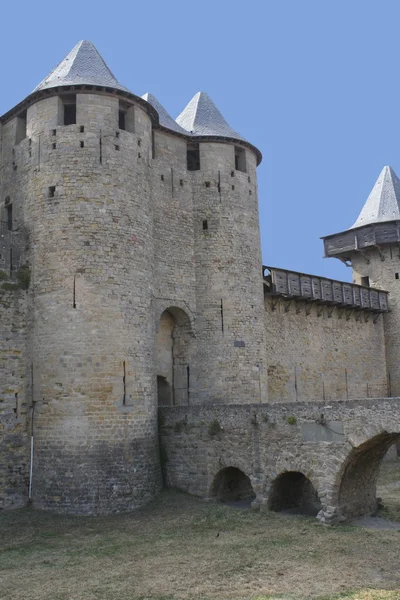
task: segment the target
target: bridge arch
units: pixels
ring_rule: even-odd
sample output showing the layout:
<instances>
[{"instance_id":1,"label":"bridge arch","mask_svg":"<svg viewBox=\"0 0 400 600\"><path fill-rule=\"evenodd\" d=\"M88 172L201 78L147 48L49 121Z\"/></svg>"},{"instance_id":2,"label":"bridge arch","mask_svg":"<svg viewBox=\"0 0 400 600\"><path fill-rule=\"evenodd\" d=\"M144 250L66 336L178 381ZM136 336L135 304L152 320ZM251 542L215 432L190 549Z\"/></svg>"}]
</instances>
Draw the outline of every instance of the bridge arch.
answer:
<instances>
[{"instance_id":1,"label":"bridge arch","mask_svg":"<svg viewBox=\"0 0 400 600\"><path fill-rule=\"evenodd\" d=\"M211 486L210 497L221 502L253 501L256 497L250 478L242 471L238 467L228 466L230 467L225 467L218 471L214 478Z\"/></svg>"},{"instance_id":2,"label":"bridge arch","mask_svg":"<svg viewBox=\"0 0 400 600\"><path fill-rule=\"evenodd\" d=\"M346 518L358 516L374 512L377 508L376 489L380 466L383 458L391 445L400 440L400 433L386 431L381 432L352 448L340 470L337 483L338 491L338 504L339 514Z\"/></svg>"},{"instance_id":3,"label":"bridge arch","mask_svg":"<svg viewBox=\"0 0 400 600\"><path fill-rule=\"evenodd\" d=\"M308 477L299 471L285 471L280 474L271 482L267 505L270 510L277 512L287 511L296 514L304 514L316 516L321 508L321 503L316 489Z\"/></svg>"}]
</instances>

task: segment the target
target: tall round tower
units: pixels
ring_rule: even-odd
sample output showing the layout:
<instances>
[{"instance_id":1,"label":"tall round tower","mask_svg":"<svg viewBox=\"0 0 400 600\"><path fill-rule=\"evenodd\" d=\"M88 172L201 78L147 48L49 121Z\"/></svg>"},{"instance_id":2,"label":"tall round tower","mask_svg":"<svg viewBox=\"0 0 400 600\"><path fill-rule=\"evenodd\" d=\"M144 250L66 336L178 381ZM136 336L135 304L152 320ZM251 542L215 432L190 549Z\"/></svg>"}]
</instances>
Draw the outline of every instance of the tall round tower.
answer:
<instances>
[{"instance_id":1,"label":"tall round tower","mask_svg":"<svg viewBox=\"0 0 400 600\"><path fill-rule=\"evenodd\" d=\"M256 175L256 168L261 159L261 153L231 128L207 94L198 92L177 119L177 123L191 134L193 142L188 142L187 165L192 177L193 199L193 226L194 230L197 316L196 333L197 348L196 377L198 385L196 402L251 403L267 401L263 290Z\"/></svg>"},{"instance_id":2,"label":"tall round tower","mask_svg":"<svg viewBox=\"0 0 400 600\"><path fill-rule=\"evenodd\" d=\"M386 352L388 385L388 394L392 396L400 396L400 251L400 181L391 167L385 166L379 176L358 218L352 227L344 232L324 237L325 256L329 257L334 256L353 267L353 282L366 288L373 287L389 291L389 311L384 314L384 325Z\"/></svg>"},{"instance_id":3,"label":"tall round tower","mask_svg":"<svg viewBox=\"0 0 400 600\"><path fill-rule=\"evenodd\" d=\"M33 405L34 454L32 481L32 497L35 507L66 512L99 514L129 510L151 499L160 487L154 376L153 369L155 332L151 312L153 281L153 245L150 167L152 148L152 121L157 122L157 114L151 106L119 84L91 43L84 41L79 43L26 100L4 117L4 128L20 126L20 139L12 139L19 146L5 149L16 160L17 169L10 169L5 186L17 191L13 194L14 220L27 230L29 238L28 258L32 271L30 298L30 339L31 363L28 367L28 378Z\"/></svg>"}]
</instances>

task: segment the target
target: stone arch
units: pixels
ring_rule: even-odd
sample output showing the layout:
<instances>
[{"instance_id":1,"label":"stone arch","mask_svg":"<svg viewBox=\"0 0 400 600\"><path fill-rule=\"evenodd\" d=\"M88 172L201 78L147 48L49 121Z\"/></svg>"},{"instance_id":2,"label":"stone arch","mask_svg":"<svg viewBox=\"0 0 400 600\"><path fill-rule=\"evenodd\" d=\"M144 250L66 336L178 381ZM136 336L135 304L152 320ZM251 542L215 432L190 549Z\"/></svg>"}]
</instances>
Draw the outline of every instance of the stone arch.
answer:
<instances>
[{"instance_id":1,"label":"stone arch","mask_svg":"<svg viewBox=\"0 0 400 600\"><path fill-rule=\"evenodd\" d=\"M339 473L338 484L338 507L340 515L346 518L358 516L374 512L377 508L376 491L376 486L381 462L390 446L400 440L400 433L383 431L352 449L346 459Z\"/></svg>"},{"instance_id":2,"label":"stone arch","mask_svg":"<svg viewBox=\"0 0 400 600\"><path fill-rule=\"evenodd\" d=\"M285 471L276 477L271 484L267 505L269 509L276 512L289 511L295 514L304 514L316 516L321 509L321 505L317 491L311 481L301 471Z\"/></svg>"},{"instance_id":3,"label":"stone arch","mask_svg":"<svg viewBox=\"0 0 400 600\"><path fill-rule=\"evenodd\" d=\"M190 364L192 329L190 320L185 311L178 307L172 306L164 310L161 315L158 324L156 336L156 367L158 402L158 406L179 405L187 405L190 401Z\"/></svg>"},{"instance_id":4,"label":"stone arch","mask_svg":"<svg viewBox=\"0 0 400 600\"><path fill-rule=\"evenodd\" d=\"M251 501L255 500L256 496L249 477L242 471L236 467L230 466L222 469L215 475L211 487L210 497L221 502L230 502L245 501L250 503Z\"/></svg>"}]
</instances>

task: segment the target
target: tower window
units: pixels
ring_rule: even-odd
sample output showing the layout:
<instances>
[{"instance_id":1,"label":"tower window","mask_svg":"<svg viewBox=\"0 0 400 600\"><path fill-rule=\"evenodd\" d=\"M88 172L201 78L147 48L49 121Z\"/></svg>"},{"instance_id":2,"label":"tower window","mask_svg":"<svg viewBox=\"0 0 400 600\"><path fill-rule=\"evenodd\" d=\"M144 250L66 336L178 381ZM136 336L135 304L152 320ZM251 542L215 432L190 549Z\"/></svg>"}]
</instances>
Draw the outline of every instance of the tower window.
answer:
<instances>
[{"instance_id":1,"label":"tower window","mask_svg":"<svg viewBox=\"0 0 400 600\"><path fill-rule=\"evenodd\" d=\"M135 133L135 121L134 106L126 102L119 100L118 124L119 130L124 130L131 133Z\"/></svg>"},{"instance_id":2,"label":"tower window","mask_svg":"<svg viewBox=\"0 0 400 600\"><path fill-rule=\"evenodd\" d=\"M7 229L12 232L13 226L12 205L11 203L5 206L6 210Z\"/></svg>"},{"instance_id":3,"label":"tower window","mask_svg":"<svg viewBox=\"0 0 400 600\"><path fill-rule=\"evenodd\" d=\"M24 139L26 138L27 120L27 114L25 110L24 113L20 114L16 119L15 143L18 144Z\"/></svg>"},{"instance_id":4,"label":"tower window","mask_svg":"<svg viewBox=\"0 0 400 600\"><path fill-rule=\"evenodd\" d=\"M363 276L365 277L361 277L361 285L365 287L370 287L370 283L369 276Z\"/></svg>"},{"instance_id":5,"label":"tower window","mask_svg":"<svg viewBox=\"0 0 400 600\"><path fill-rule=\"evenodd\" d=\"M199 144L187 144L187 170L192 171L200 170L200 155Z\"/></svg>"},{"instance_id":6,"label":"tower window","mask_svg":"<svg viewBox=\"0 0 400 600\"><path fill-rule=\"evenodd\" d=\"M235 169L239 171L246 172L246 154L244 148L239 147L235 145Z\"/></svg>"},{"instance_id":7,"label":"tower window","mask_svg":"<svg viewBox=\"0 0 400 600\"><path fill-rule=\"evenodd\" d=\"M398 280L399 278L399 274L397 271L395 274L395 279Z\"/></svg>"},{"instance_id":8,"label":"tower window","mask_svg":"<svg viewBox=\"0 0 400 600\"><path fill-rule=\"evenodd\" d=\"M125 122L125 111L121 110L119 110L119 129L124 130L125 130L126 125Z\"/></svg>"},{"instance_id":9,"label":"tower window","mask_svg":"<svg viewBox=\"0 0 400 600\"><path fill-rule=\"evenodd\" d=\"M63 124L68 125L76 124L76 95L68 95L62 98L64 111Z\"/></svg>"},{"instance_id":10,"label":"tower window","mask_svg":"<svg viewBox=\"0 0 400 600\"><path fill-rule=\"evenodd\" d=\"M50 186L48 189L48 197L50 198L54 198L55 196L55 194L56 186Z\"/></svg>"},{"instance_id":11,"label":"tower window","mask_svg":"<svg viewBox=\"0 0 400 600\"><path fill-rule=\"evenodd\" d=\"M208 222L207 220L203 220L203 230L208 230Z\"/></svg>"}]
</instances>

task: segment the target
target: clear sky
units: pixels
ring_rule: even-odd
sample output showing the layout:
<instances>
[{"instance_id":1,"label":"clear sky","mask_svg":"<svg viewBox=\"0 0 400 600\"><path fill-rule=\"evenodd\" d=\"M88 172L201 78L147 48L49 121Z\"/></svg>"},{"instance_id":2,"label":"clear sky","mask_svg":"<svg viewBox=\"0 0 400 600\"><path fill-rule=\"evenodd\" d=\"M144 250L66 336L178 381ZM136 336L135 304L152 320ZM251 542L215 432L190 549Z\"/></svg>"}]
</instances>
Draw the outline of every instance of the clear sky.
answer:
<instances>
[{"instance_id":1,"label":"clear sky","mask_svg":"<svg viewBox=\"0 0 400 600\"><path fill-rule=\"evenodd\" d=\"M353 224L383 166L389 163L400 176L399 135L399 38L400 2L396 0L172 0L135 1L70 0L66 2L32 0L19 2L3 2L1 10L2 29L0 39L1 73L0 115L26 96L71 49L79 39L88 39L94 43L120 82L137 94L152 92L175 118L198 90L207 91L231 126L259 148L264 157L258 172L263 261L267 264L344 279L351 279L350 270L334 259L324 259L320 236L346 229Z\"/></svg>"}]
</instances>

